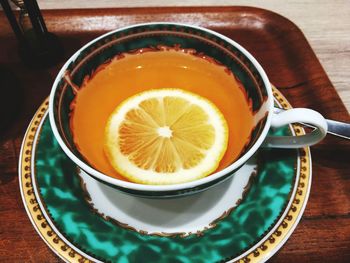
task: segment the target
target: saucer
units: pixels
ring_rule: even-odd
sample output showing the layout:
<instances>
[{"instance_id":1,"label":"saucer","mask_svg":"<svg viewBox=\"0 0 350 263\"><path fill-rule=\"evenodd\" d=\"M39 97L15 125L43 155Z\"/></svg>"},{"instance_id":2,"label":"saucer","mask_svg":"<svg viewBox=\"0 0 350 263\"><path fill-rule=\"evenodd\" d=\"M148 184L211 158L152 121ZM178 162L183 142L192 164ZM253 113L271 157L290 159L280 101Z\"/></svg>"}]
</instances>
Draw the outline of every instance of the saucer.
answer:
<instances>
[{"instance_id":1,"label":"saucer","mask_svg":"<svg viewBox=\"0 0 350 263\"><path fill-rule=\"evenodd\" d=\"M46 244L62 259L69 262L188 262L265 261L275 253L286 241L297 225L305 208L310 191L311 179L311 157L309 148L303 148L298 150L262 149L229 180L202 193L182 198L166 200L157 200L137 198L117 192L87 176L72 163L60 148L52 133L47 115L48 101L45 101L38 110L30 124L24 138L20 154L19 169L20 188L25 208L33 225ZM292 134L299 135L305 133L299 125L292 125L270 132L283 135ZM284 109L290 107L287 100L274 88L275 102Z\"/></svg>"}]
</instances>

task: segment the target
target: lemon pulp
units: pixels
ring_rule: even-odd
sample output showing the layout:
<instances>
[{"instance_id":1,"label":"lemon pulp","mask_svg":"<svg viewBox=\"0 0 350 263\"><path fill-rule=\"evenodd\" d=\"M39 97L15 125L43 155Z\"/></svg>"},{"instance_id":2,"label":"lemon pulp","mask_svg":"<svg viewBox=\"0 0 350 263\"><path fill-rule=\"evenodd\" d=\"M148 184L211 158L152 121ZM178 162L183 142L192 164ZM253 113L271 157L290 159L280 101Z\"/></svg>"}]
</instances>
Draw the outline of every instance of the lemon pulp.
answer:
<instances>
[{"instance_id":1,"label":"lemon pulp","mask_svg":"<svg viewBox=\"0 0 350 263\"><path fill-rule=\"evenodd\" d=\"M156 89L139 93L129 98L119 105L111 114L105 128L105 136L104 149L109 161L115 170L133 182L137 183L158 185L184 183L204 177L215 171L227 148L228 136L228 127L224 117L216 106L208 100L193 93L179 89Z\"/></svg>"}]
</instances>

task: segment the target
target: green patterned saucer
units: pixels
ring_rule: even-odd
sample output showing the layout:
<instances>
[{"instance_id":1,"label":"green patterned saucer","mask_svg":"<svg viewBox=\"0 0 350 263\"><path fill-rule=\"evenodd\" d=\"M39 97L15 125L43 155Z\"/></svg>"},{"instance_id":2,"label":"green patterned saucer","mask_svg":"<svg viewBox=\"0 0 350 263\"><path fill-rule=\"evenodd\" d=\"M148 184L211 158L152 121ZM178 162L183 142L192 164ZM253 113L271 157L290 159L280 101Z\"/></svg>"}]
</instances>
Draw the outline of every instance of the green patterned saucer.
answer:
<instances>
[{"instance_id":1,"label":"green patterned saucer","mask_svg":"<svg viewBox=\"0 0 350 263\"><path fill-rule=\"evenodd\" d=\"M311 180L311 160L309 147L298 150L263 149L230 180L203 193L188 197L170 200L154 200L132 197L116 192L84 175L66 156L60 148L52 133L47 115L48 102L46 100L40 107L29 126L22 144L19 167L20 188L24 204L31 222L39 234L50 248L66 262L224 262L229 261L248 262L265 261L275 253L286 241L293 231L301 217L309 195ZM305 133L301 127L295 125L270 132L282 135L294 134L299 135ZM274 91L275 100L280 106L289 107L288 101L276 90ZM91 187L99 188L99 194L94 196L88 193Z\"/></svg>"}]
</instances>

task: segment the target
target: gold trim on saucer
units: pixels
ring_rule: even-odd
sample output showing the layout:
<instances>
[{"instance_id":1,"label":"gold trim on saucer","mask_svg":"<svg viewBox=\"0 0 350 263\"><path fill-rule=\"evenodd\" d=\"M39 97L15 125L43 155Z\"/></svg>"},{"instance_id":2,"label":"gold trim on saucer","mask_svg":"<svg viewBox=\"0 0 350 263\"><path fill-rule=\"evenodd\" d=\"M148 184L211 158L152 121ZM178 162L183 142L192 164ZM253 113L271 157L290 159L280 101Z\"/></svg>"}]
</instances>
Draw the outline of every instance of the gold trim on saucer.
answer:
<instances>
[{"instance_id":1,"label":"gold trim on saucer","mask_svg":"<svg viewBox=\"0 0 350 263\"><path fill-rule=\"evenodd\" d=\"M310 185L311 183L311 156L309 147L305 147L298 150L300 161L300 176L294 196L291 197L293 201L288 211L282 221L274 232L268 236L266 240L261 245L244 257L234 262L251 263L265 261L276 252L273 251L279 249L279 246L283 245L288 235L294 228L300 219L300 215L302 214L308 199ZM289 109L291 106L285 97L273 86L273 95L284 109ZM292 127L296 135L299 136L305 134L305 132L301 125L293 124Z\"/></svg>"},{"instance_id":2,"label":"gold trim on saucer","mask_svg":"<svg viewBox=\"0 0 350 263\"><path fill-rule=\"evenodd\" d=\"M33 145L35 136L38 131L39 124L43 119L48 108L48 98L41 105L35 114L28 128L22 143L21 153L19 160L19 179L23 202L32 223L39 234L45 242L58 256L67 261L80 263L91 262L77 251L64 242L54 230L50 226L39 206L36 195L35 195L33 186L31 170L32 172L31 161L33 154Z\"/></svg>"}]
</instances>

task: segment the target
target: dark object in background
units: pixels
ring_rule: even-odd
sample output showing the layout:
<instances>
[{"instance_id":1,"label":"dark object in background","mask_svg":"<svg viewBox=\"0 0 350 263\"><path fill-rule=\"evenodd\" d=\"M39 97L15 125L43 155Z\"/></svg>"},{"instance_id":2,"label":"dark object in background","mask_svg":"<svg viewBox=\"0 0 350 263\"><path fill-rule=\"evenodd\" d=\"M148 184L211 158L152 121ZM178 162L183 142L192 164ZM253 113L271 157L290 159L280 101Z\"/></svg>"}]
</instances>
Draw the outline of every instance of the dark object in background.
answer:
<instances>
[{"instance_id":1,"label":"dark object in background","mask_svg":"<svg viewBox=\"0 0 350 263\"><path fill-rule=\"evenodd\" d=\"M22 107L23 99L23 92L20 82L13 72L3 66L0 65L0 114L1 118L0 127L0 140L7 132L8 134L8 129L11 125L16 120L20 113Z\"/></svg>"},{"instance_id":2,"label":"dark object in background","mask_svg":"<svg viewBox=\"0 0 350 263\"><path fill-rule=\"evenodd\" d=\"M47 31L47 29L36 0L11 0L12 3L19 8L19 16L18 21L8 1L9 0L0 0L4 11L15 34L19 45L19 54L21 59L26 65L41 68L57 64L63 56L63 47L57 36Z\"/></svg>"}]
</instances>

